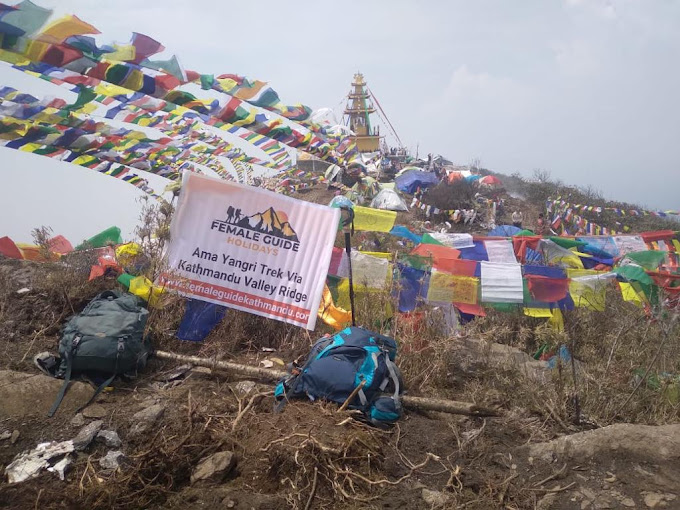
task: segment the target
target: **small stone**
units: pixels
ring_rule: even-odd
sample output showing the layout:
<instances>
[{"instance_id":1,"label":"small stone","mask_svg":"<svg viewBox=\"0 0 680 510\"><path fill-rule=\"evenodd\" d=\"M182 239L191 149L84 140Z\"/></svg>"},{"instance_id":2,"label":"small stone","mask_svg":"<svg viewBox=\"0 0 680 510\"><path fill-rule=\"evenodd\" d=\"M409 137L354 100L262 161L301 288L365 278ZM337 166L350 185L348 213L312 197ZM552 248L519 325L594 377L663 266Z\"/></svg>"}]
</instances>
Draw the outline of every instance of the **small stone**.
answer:
<instances>
[{"instance_id":1,"label":"small stone","mask_svg":"<svg viewBox=\"0 0 680 510\"><path fill-rule=\"evenodd\" d=\"M103 418L107 416L108 412L105 407L95 404L85 408L82 412L82 415L86 418L94 418L98 419Z\"/></svg>"},{"instance_id":2,"label":"small stone","mask_svg":"<svg viewBox=\"0 0 680 510\"><path fill-rule=\"evenodd\" d=\"M136 436L142 434L152 427L165 411L165 406L161 404L155 404L138 412L132 416L132 426L130 432L130 436Z\"/></svg>"},{"instance_id":3,"label":"small stone","mask_svg":"<svg viewBox=\"0 0 680 510\"><path fill-rule=\"evenodd\" d=\"M73 445L76 451L81 451L87 448L96 436L103 425L103 422L100 420L96 420L84 426L73 440Z\"/></svg>"},{"instance_id":4,"label":"small stone","mask_svg":"<svg viewBox=\"0 0 680 510\"><path fill-rule=\"evenodd\" d=\"M614 503L605 495L601 495L593 502L593 508L596 510L607 510L615 508Z\"/></svg>"},{"instance_id":5,"label":"small stone","mask_svg":"<svg viewBox=\"0 0 680 510\"><path fill-rule=\"evenodd\" d=\"M223 506L227 508L233 508L236 506L236 502L228 497L222 501Z\"/></svg>"},{"instance_id":6,"label":"small stone","mask_svg":"<svg viewBox=\"0 0 680 510\"><path fill-rule=\"evenodd\" d=\"M186 364L175 368L169 372L162 374L158 379L168 382L180 379L184 379L187 373L189 373L192 369L192 365Z\"/></svg>"},{"instance_id":7,"label":"small stone","mask_svg":"<svg viewBox=\"0 0 680 510\"><path fill-rule=\"evenodd\" d=\"M557 494L548 494L540 499L536 506L536 510L548 510L552 509L555 501L557 497Z\"/></svg>"},{"instance_id":8,"label":"small stone","mask_svg":"<svg viewBox=\"0 0 680 510\"><path fill-rule=\"evenodd\" d=\"M668 494L649 492L642 492L643 499L645 504L648 508L658 508L667 507L667 502L675 500L677 496L672 494Z\"/></svg>"},{"instance_id":9,"label":"small stone","mask_svg":"<svg viewBox=\"0 0 680 510\"><path fill-rule=\"evenodd\" d=\"M586 499L593 500L596 498L596 494L591 490L585 487L580 489L580 492Z\"/></svg>"},{"instance_id":10,"label":"small stone","mask_svg":"<svg viewBox=\"0 0 680 510\"><path fill-rule=\"evenodd\" d=\"M98 439L102 439L107 446L112 447L119 447L122 443L122 442L116 431L108 430L100 430L97 436Z\"/></svg>"},{"instance_id":11,"label":"small stone","mask_svg":"<svg viewBox=\"0 0 680 510\"><path fill-rule=\"evenodd\" d=\"M71 462L71 459L67 456L61 460L54 465L48 468L48 471L57 473L61 481L65 480L65 473Z\"/></svg>"},{"instance_id":12,"label":"small stone","mask_svg":"<svg viewBox=\"0 0 680 510\"><path fill-rule=\"evenodd\" d=\"M7 431L3 431L1 432L0 433L0 441L3 440L5 440L11 438L12 434L11 432Z\"/></svg>"},{"instance_id":13,"label":"small stone","mask_svg":"<svg viewBox=\"0 0 680 510\"><path fill-rule=\"evenodd\" d=\"M203 459L199 462L191 476L191 484L204 480L219 481L224 479L232 469L236 462L236 458L233 452L229 451L222 451L214 454Z\"/></svg>"},{"instance_id":14,"label":"small stone","mask_svg":"<svg viewBox=\"0 0 680 510\"><path fill-rule=\"evenodd\" d=\"M247 381L241 381L235 384L233 389L237 395L241 397L246 396L255 390L256 386L256 382L245 380Z\"/></svg>"},{"instance_id":15,"label":"small stone","mask_svg":"<svg viewBox=\"0 0 680 510\"><path fill-rule=\"evenodd\" d=\"M16 291L16 294L21 295L25 294L30 292L32 290L29 288L25 287Z\"/></svg>"},{"instance_id":16,"label":"small stone","mask_svg":"<svg viewBox=\"0 0 680 510\"><path fill-rule=\"evenodd\" d=\"M123 452L119 451L109 451L106 456L99 459L99 463L102 468L108 470L117 470L120 466L120 462L124 457Z\"/></svg>"},{"instance_id":17,"label":"small stone","mask_svg":"<svg viewBox=\"0 0 680 510\"><path fill-rule=\"evenodd\" d=\"M636 505L633 499L629 497L626 497L620 500L620 501L623 506L632 508L636 506Z\"/></svg>"},{"instance_id":18,"label":"small stone","mask_svg":"<svg viewBox=\"0 0 680 510\"><path fill-rule=\"evenodd\" d=\"M427 489L422 489L421 495L424 501L433 508L444 508L447 504L449 499L448 495L441 492Z\"/></svg>"},{"instance_id":19,"label":"small stone","mask_svg":"<svg viewBox=\"0 0 680 510\"><path fill-rule=\"evenodd\" d=\"M86 422L85 418L84 417L81 413L77 413L71 420L70 423L75 426L80 427L82 427Z\"/></svg>"},{"instance_id":20,"label":"small stone","mask_svg":"<svg viewBox=\"0 0 680 510\"><path fill-rule=\"evenodd\" d=\"M10 442L11 444L15 444L17 441L20 435L20 431L15 429L12 433L10 437Z\"/></svg>"}]
</instances>

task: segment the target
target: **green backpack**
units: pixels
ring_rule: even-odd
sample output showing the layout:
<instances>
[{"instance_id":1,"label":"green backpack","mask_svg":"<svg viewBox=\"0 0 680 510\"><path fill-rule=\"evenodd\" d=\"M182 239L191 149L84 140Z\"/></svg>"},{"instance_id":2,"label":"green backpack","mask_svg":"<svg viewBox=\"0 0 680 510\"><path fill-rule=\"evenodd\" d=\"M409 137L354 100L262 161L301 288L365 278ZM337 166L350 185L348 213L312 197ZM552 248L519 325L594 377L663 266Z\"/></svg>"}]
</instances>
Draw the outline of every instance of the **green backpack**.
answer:
<instances>
[{"instance_id":1,"label":"green backpack","mask_svg":"<svg viewBox=\"0 0 680 510\"><path fill-rule=\"evenodd\" d=\"M81 313L70 318L64 327L59 346L60 365L56 375L64 378L64 383L48 415L53 416L61 403L73 374L88 373L107 378L97 389L91 398L79 411L90 404L102 390L110 384L116 376L144 368L153 349L144 333L149 311L141 305L141 300L132 294L124 294L118 291L105 291L92 300Z\"/></svg>"}]
</instances>

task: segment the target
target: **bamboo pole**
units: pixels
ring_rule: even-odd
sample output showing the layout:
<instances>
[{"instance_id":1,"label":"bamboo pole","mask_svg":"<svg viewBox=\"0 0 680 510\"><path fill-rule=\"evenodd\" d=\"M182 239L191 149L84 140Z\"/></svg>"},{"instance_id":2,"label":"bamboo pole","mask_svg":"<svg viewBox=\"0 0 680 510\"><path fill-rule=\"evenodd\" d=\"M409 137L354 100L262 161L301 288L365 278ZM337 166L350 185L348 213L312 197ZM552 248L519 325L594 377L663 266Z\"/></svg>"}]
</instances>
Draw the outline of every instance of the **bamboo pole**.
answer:
<instances>
[{"instance_id":1,"label":"bamboo pole","mask_svg":"<svg viewBox=\"0 0 680 510\"><path fill-rule=\"evenodd\" d=\"M284 371L262 368L194 356L182 355L164 351L156 351L155 356L160 359L176 361L214 369L221 369L236 374L274 382L290 375ZM401 400L405 408L420 411L431 411L472 416L500 416L499 411L478 406L472 403L404 395Z\"/></svg>"}]
</instances>

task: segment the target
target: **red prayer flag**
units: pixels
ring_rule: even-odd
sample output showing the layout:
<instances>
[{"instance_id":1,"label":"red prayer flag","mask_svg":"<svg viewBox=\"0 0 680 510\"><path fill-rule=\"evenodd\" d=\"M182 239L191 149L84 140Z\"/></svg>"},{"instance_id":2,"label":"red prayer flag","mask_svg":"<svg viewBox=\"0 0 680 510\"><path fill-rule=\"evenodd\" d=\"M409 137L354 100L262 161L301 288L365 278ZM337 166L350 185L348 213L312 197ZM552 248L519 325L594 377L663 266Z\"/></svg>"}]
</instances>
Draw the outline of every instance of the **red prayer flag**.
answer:
<instances>
[{"instance_id":1,"label":"red prayer flag","mask_svg":"<svg viewBox=\"0 0 680 510\"><path fill-rule=\"evenodd\" d=\"M569 287L569 279L561 278L553 278L535 275L526 275L528 282L529 290L533 298L537 301L552 303L560 301L566 297Z\"/></svg>"}]
</instances>

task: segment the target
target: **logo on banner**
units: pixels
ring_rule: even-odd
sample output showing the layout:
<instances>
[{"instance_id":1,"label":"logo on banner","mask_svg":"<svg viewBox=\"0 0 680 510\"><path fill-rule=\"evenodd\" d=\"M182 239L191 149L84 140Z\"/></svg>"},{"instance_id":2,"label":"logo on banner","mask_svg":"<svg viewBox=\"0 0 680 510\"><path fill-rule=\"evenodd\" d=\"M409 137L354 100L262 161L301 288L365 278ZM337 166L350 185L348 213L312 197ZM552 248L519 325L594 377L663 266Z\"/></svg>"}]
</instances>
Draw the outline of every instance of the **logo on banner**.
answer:
<instances>
[{"instance_id":1,"label":"logo on banner","mask_svg":"<svg viewBox=\"0 0 680 510\"><path fill-rule=\"evenodd\" d=\"M282 211L276 211L272 206L262 212L258 212L249 216L245 214L242 209L229 206L226 212L226 219L216 219L212 221L211 229L228 234L226 243L274 255L278 255L280 249L288 251L298 252L300 244L297 234L289 222L287 214Z\"/></svg>"}]
</instances>

